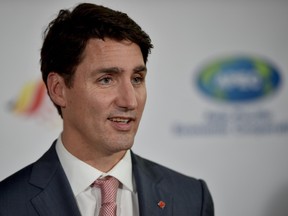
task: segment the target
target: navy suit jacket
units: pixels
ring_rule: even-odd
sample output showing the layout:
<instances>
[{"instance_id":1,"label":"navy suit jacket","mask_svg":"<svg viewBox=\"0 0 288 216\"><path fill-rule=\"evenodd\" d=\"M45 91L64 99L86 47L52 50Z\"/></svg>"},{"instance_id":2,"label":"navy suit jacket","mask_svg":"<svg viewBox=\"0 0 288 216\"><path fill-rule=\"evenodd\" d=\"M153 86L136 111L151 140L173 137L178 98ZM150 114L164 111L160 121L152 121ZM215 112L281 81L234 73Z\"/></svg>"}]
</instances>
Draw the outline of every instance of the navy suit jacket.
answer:
<instances>
[{"instance_id":1,"label":"navy suit jacket","mask_svg":"<svg viewBox=\"0 0 288 216\"><path fill-rule=\"evenodd\" d=\"M36 162L24 168L11 176L0 182L0 216L79 216L81 215L71 188L57 155L54 143L50 149ZM185 176L155 163L142 158L132 153L132 164L138 195L140 216L157 216L161 215L166 216L214 216L214 210L212 198L204 181ZM163 201L165 205L164 209L158 206L159 201Z\"/></svg>"}]
</instances>

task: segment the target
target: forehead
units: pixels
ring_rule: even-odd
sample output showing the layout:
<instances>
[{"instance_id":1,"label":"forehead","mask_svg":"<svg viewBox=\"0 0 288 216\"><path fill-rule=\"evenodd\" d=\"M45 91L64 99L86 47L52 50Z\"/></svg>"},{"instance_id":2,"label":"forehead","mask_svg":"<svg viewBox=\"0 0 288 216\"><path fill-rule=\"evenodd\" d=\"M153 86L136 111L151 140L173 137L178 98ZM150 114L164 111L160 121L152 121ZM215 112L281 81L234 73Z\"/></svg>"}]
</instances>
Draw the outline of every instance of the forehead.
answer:
<instances>
[{"instance_id":1,"label":"forehead","mask_svg":"<svg viewBox=\"0 0 288 216\"><path fill-rule=\"evenodd\" d=\"M90 39L87 44L83 53L82 61L80 63L77 67L75 72L75 76L86 77L93 77L98 74L109 71L111 72L111 67L115 72L115 70L123 72L120 74L132 74L138 71L146 71L146 67L140 47L136 44L129 41L117 41L110 39L100 40L102 39Z\"/></svg>"},{"instance_id":2,"label":"forehead","mask_svg":"<svg viewBox=\"0 0 288 216\"><path fill-rule=\"evenodd\" d=\"M93 61L102 64L106 62L121 62L125 59L129 58L131 62L132 61L143 61L143 56L140 47L136 44L130 41L125 40L119 41L114 40L109 38L105 38L104 40L94 38L96 39L92 39L88 40L86 47L83 54L83 60Z\"/></svg>"}]
</instances>

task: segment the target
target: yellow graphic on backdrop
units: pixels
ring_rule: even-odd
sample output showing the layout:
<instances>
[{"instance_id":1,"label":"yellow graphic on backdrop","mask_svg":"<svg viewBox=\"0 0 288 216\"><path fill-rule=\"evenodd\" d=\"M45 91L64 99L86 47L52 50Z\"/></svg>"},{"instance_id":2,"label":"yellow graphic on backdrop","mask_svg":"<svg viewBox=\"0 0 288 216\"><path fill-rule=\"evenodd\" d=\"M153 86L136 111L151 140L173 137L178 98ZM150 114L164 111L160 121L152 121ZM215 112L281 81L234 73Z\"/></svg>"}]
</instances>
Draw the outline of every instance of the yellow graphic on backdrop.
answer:
<instances>
[{"instance_id":1,"label":"yellow graphic on backdrop","mask_svg":"<svg viewBox=\"0 0 288 216\"><path fill-rule=\"evenodd\" d=\"M29 115L34 114L41 109L42 105L43 105L45 100L46 92L45 84L41 81L35 82L31 81L24 85L17 99L14 104L13 108L13 112L20 114Z\"/></svg>"},{"instance_id":2,"label":"yellow graphic on backdrop","mask_svg":"<svg viewBox=\"0 0 288 216\"><path fill-rule=\"evenodd\" d=\"M10 108L12 112L18 115L31 117L35 119L39 119L43 120L48 124L56 126L62 124L56 110L47 93L45 84L41 79L36 81L29 81L21 88L19 93L16 99L12 101L12 105Z\"/></svg>"}]
</instances>

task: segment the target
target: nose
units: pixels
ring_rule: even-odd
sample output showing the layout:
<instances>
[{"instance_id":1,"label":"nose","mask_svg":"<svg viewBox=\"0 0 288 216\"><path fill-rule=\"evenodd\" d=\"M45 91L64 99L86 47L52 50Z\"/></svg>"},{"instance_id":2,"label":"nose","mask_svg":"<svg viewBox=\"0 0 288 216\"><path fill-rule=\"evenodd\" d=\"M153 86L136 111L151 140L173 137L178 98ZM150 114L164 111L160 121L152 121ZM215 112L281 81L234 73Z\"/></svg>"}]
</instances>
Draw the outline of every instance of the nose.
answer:
<instances>
[{"instance_id":1,"label":"nose","mask_svg":"<svg viewBox=\"0 0 288 216\"><path fill-rule=\"evenodd\" d=\"M117 94L116 105L121 108L127 110L132 110L136 108L138 104L136 94L135 88L134 87L130 81L126 81L128 82L123 82L117 89Z\"/></svg>"}]
</instances>

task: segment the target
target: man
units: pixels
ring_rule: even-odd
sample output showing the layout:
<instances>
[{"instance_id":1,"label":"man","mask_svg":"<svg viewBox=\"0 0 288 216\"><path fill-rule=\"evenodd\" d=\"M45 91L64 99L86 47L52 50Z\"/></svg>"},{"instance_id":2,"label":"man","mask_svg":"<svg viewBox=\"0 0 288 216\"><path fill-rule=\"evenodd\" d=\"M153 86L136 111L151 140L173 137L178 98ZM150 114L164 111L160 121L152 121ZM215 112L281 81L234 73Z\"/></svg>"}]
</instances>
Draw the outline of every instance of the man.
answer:
<instances>
[{"instance_id":1,"label":"man","mask_svg":"<svg viewBox=\"0 0 288 216\"><path fill-rule=\"evenodd\" d=\"M61 134L51 147L39 160L4 180L0 184L0 216L32 216L36 215L47 216L76 216L109 215L101 211L111 211L111 215L132 216L172 215L181 216L210 216L214 215L212 199L204 181L188 177L135 155L131 150L145 104L146 98L145 78L147 73L146 62L152 46L149 36L132 20L125 14L100 6L85 3L77 6L73 11L65 10L60 11L57 18L51 22L46 31L43 46L41 52L41 71L50 97L57 109L63 120L63 130ZM112 200L106 202L108 196ZM102 183L110 181L109 185Z\"/></svg>"}]
</instances>

